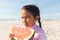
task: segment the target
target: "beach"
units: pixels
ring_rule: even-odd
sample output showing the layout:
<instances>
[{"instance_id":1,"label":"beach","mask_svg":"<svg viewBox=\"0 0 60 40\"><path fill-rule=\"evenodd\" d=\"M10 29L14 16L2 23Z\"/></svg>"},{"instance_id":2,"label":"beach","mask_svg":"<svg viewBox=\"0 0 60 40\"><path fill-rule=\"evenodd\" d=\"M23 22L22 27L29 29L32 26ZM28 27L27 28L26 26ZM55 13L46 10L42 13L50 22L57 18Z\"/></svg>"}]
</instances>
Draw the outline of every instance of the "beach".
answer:
<instances>
[{"instance_id":1,"label":"beach","mask_svg":"<svg viewBox=\"0 0 60 40\"><path fill-rule=\"evenodd\" d=\"M60 29L59 31L60 27L60 20L42 20L41 22L42 26L42 30L43 28L45 32L47 37L47 40L60 40ZM0 22L0 40L9 40L9 38L10 28L15 25L20 26L21 26L21 25L20 21L9 21L7 22Z\"/></svg>"},{"instance_id":2,"label":"beach","mask_svg":"<svg viewBox=\"0 0 60 40\"><path fill-rule=\"evenodd\" d=\"M47 40L60 40L60 20L43 20L42 22L42 26L47 36Z\"/></svg>"}]
</instances>

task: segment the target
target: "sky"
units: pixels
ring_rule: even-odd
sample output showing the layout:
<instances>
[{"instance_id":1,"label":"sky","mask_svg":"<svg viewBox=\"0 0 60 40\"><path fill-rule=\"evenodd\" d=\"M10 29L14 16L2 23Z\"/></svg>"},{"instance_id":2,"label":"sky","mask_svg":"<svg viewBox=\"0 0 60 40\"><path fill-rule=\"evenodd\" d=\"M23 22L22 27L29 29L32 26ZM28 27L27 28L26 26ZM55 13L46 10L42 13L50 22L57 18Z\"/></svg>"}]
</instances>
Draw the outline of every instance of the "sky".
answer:
<instances>
[{"instance_id":1,"label":"sky","mask_svg":"<svg viewBox=\"0 0 60 40\"><path fill-rule=\"evenodd\" d=\"M33 4L34 5L38 6L40 10L41 19L56 19L60 20L60 0L0 0L0 18L4 18L13 19L21 19L21 8L25 5Z\"/></svg>"}]
</instances>

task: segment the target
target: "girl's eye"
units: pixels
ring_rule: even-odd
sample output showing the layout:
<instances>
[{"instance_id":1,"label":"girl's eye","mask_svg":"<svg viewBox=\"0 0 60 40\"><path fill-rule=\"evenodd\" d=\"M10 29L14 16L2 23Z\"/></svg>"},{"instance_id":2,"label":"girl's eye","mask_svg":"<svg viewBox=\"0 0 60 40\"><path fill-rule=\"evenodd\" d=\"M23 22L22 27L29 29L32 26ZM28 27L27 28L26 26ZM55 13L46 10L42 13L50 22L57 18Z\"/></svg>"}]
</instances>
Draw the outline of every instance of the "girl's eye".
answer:
<instances>
[{"instance_id":1,"label":"girl's eye","mask_svg":"<svg viewBox=\"0 0 60 40\"><path fill-rule=\"evenodd\" d=\"M25 18L30 18L28 16Z\"/></svg>"},{"instance_id":2,"label":"girl's eye","mask_svg":"<svg viewBox=\"0 0 60 40\"><path fill-rule=\"evenodd\" d=\"M23 16L22 19L24 18Z\"/></svg>"},{"instance_id":3,"label":"girl's eye","mask_svg":"<svg viewBox=\"0 0 60 40\"><path fill-rule=\"evenodd\" d=\"M28 15L26 18L30 18Z\"/></svg>"}]
</instances>

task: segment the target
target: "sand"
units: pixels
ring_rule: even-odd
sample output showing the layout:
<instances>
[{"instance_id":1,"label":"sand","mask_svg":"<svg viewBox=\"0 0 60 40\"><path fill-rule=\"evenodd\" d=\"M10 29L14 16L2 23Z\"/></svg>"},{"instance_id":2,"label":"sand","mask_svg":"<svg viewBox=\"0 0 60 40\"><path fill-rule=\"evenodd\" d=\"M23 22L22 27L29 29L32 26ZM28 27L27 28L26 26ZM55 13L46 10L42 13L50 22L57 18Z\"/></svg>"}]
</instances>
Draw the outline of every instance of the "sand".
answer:
<instances>
[{"instance_id":1,"label":"sand","mask_svg":"<svg viewBox=\"0 0 60 40\"><path fill-rule=\"evenodd\" d=\"M60 20L43 20L41 21L42 23L42 27L44 30L46 34L47 38L47 40L60 40ZM12 22L0 22L0 40L9 40L9 36L10 28L13 26L11 25L15 25L19 26L20 25L20 21L16 21Z\"/></svg>"},{"instance_id":2,"label":"sand","mask_svg":"<svg viewBox=\"0 0 60 40\"><path fill-rule=\"evenodd\" d=\"M60 40L60 20L54 20L56 21L52 20L43 20L42 23L42 27L44 30L47 36L47 40Z\"/></svg>"}]
</instances>

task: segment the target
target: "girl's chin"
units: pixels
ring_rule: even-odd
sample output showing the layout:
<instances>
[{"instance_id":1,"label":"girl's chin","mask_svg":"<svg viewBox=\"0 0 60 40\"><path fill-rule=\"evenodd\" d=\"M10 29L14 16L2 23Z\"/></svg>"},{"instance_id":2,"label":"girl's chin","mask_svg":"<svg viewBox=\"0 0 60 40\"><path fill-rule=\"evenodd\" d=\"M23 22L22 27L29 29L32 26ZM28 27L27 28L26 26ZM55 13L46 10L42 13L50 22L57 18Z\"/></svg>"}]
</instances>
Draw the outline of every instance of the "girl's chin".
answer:
<instances>
[{"instance_id":1,"label":"girl's chin","mask_svg":"<svg viewBox=\"0 0 60 40\"><path fill-rule=\"evenodd\" d=\"M26 27L31 27L27 24L22 24Z\"/></svg>"}]
</instances>

